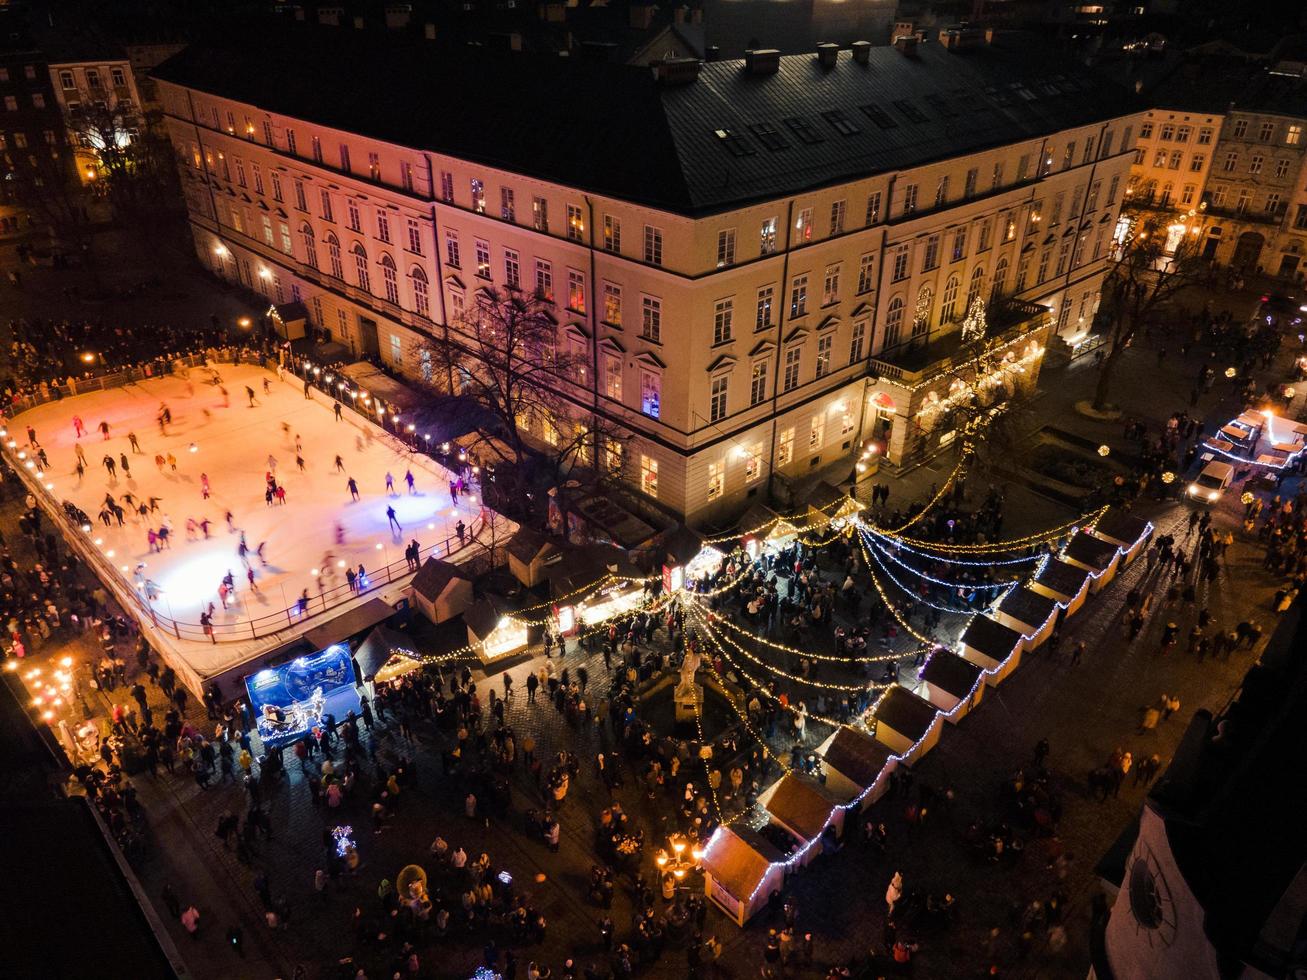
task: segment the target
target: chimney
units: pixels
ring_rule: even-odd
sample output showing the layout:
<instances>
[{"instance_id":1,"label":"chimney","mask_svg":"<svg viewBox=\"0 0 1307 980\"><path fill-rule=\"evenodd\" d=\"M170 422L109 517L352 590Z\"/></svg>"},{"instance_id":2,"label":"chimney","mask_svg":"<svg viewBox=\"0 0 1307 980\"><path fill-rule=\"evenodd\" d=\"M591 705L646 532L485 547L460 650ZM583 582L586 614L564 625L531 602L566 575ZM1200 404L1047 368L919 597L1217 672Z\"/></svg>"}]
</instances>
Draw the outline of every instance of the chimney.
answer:
<instances>
[{"instance_id":1,"label":"chimney","mask_svg":"<svg viewBox=\"0 0 1307 980\"><path fill-rule=\"evenodd\" d=\"M654 14L654 8L652 4L636 2L629 7L629 26L634 29L641 30L646 30L651 26Z\"/></svg>"},{"instance_id":2,"label":"chimney","mask_svg":"<svg viewBox=\"0 0 1307 980\"><path fill-rule=\"evenodd\" d=\"M714 62L720 60L720 49L718 45L706 45L704 53L704 60L708 62Z\"/></svg>"},{"instance_id":3,"label":"chimney","mask_svg":"<svg viewBox=\"0 0 1307 980\"><path fill-rule=\"evenodd\" d=\"M913 34L914 25L912 21L896 21L891 31L890 44L894 43L900 36Z\"/></svg>"},{"instance_id":4,"label":"chimney","mask_svg":"<svg viewBox=\"0 0 1307 980\"><path fill-rule=\"evenodd\" d=\"M959 51L972 49L983 46L988 42L990 33L983 29L962 24L950 26L940 30L938 37L939 42L946 50Z\"/></svg>"},{"instance_id":5,"label":"chimney","mask_svg":"<svg viewBox=\"0 0 1307 980\"><path fill-rule=\"evenodd\" d=\"M703 20L703 11L701 7L690 8L689 17L689 23L696 25L702 24Z\"/></svg>"},{"instance_id":6,"label":"chimney","mask_svg":"<svg viewBox=\"0 0 1307 980\"><path fill-rule=\"evenodd\" d=\"M779 66L780 51L776 49L763 48L747 50L745 54L745 68L748 73L755 75L769 75L777 73Z\"/></svg>"},{"instance_id":7,"label":"chimney","mask_svg":"<svg viewBox=\"0 0 1307 980\"><path fill-rule=\"evenodd\" d=\"M318 7L318 21L320 25L333 26L339 26L341 17L344 12L343 8L336 6Z\"/></svg>"},{"instance_id":8,"label":"chimney","mask_svg":"<svg viewBox=\"0 0 1307 980\"><path fill-rule=\"evenodd\" d=\"M385 24L388 29L400 29L405 28L409 25L412 7L407 4L390 4L384 8Z\"/></svg>"},{"instance_id":9,"label":"chimney","mask_svg":"<svg viewBox=\"0 0 1307 980\"><path fill-rule=\"evenodd\" d=\"M855 62L864 66L869 64L871 46L871 42L867 41L854 41L851 45L852 57Z\"/></svg>"},{"instance_id":10,"label":"chimney","mask_svg":"<svg viewBox=\"0 0 1307 980\"><path fill-rule=\"evenodd\" d=\"M837 63L839 51L839 45L831 42L818 43L816 51L818 60L821 66L828 70L834 68Z\"/></svg>"},{"instance_id":11,"label":"chimney","mask_svg":"<svg viewBox=\"0 0 1307 980\"><path fill-rule=\"evenodd\" d=\"M683 6L679 6L674 9L673 14L674 23L678 25L683 25L686 21L687 8Z\"/></svg>"},{"instance_id":12,"label":"chimney","mask_svg":"<svg viewBox=\"0 0 1307 980\"><path fill-rule=\"evenodd\" d=\"M431 22L426 22L423 27L423 35L425 40L436 40L436 25Z\"/></svg>"},{"instance_id":13,"label":"chimney","mask_svg":"<svg viewBox=\"0 0 1307 980\"><path fill-rule=\"evenodd\" d=\"M656 80L661 84L669 86L687 84L696 81L700 72L701 62L696 58L666 58L660 62L656 62L651 65Z\"/></svg>"},{"instance_id":14,"label":"chimney","mask_svg":"<svg viewBox=\"0 0 1307 980\"><path fill-rule=\"evenodd\" d=\"M902 35L895 38L895 48L906 57L916 57L918 38L914 35Z\"/></svg>"}]
</instances>

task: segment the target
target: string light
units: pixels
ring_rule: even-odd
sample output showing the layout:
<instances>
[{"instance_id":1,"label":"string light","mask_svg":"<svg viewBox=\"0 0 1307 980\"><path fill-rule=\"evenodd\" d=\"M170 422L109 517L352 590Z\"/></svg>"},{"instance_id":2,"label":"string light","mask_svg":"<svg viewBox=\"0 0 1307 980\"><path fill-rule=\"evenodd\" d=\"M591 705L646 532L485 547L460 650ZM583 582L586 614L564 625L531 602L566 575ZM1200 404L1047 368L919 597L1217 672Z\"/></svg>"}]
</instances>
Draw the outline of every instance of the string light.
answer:
<instances>
[{"instance_id":1,"label":"string light","mask_svg":"<svg viewBox=\"0 0 1307 980\"><path fill-rule=\"evenodd\" d=\"M700 692L696 690L694 702L696 728L698 735L698 741L701 748L700 758L704 769L705 780L709 788L718 820L722 820L722 811L716 788L713 784L709 762L710 756L706 756L701 752L704 747L710 748L710 743L706 740L702 726L701 707L701 697Z\"/></svg>"},{"instance_id":2,"label":"string light","mask_svg":"<svg viewBox=\"0 0 1307 980\"><path fill-rule=\"evenodd\" d=\"M1089 528L1095 525L1110 508L1110 505L1105 505L1090 515L1073 520L1048 530L1023 537L979 544L944 543L904 537L902 541L920 548L955 553L966 553L1011 551L1022 547L1053 540L1063 535L1066 531L1076 528ZM899 540L898 536L881 531L873 527L872 531L878 533L882 536Z\"/></svg>"},{"instance_id":3,"label":"string light","mask_svg":"<svg viewBox=\"0 0 1307 980\"><path fill-rule=\"evenodd\" d=\"M713 619L719 626L725 627L758 643L797 657L821 660L843 664L884 662L898 658L894 654L857 657L846 657L828 654L822 654L807 650L788 646L761 636L718 614Z\"/></svg>"},{"instance_id":4,"label":"string light","mask_svg":"<svg viewBox=\"0 0 1307 980\"><path fill-rule=\"evenodd\" d=\"M899 580L888 568L881 559L879 551L873 550L872 556L885 574L898 588L915 601L945 613L961 615L973 614L974 610L969 608L961 609L955 607L941 605L923 597ZM1012 587L1017 583L1011 583ZM1000 597L996 597L995 601Z\"/></svg>"},{"instance_id":5,"label":"string light","mask_svg":"<svg viewBox=\"0 0 1307 980\"><path fill-rule=\"evenodd\" d=\"M997 583L975 583L948 581L936 578L904 562L896 556L888 549L873 541L871 545L874 551L914 574L930 582L949 588L978 590L1003 589L1015 584L1016 580Z\"/></svg>"},{"instance_id":6,"label":"string light","mask_svg":"<svg viewBox=\"0 0 1307 980\"><path fill-rule=\"evenodd\" d=\"M1046 552L1034 554L1012 559L971 560L935 554L904 543L905 539L886 537L866 528L861 528L867 533L892 545L896 549L910 552L934 561L955 565L974 567L987 567L1020 564L1038 560L1046 556Z\"/></svg>"},{"instance_id":7,"label":"string light","mask_svg":"<svg viewBox=\"0 0 1307 980\"><path fill-rule=\"evenodd\" d=\"M943 484L935 494L920 511L905 523L894 529L878 529L887 534L897 534L908 529L923 519L950 489L953 483L959 476L973 451L969 441L963 447L958 463Z\"/></svg>"}]
</instances>

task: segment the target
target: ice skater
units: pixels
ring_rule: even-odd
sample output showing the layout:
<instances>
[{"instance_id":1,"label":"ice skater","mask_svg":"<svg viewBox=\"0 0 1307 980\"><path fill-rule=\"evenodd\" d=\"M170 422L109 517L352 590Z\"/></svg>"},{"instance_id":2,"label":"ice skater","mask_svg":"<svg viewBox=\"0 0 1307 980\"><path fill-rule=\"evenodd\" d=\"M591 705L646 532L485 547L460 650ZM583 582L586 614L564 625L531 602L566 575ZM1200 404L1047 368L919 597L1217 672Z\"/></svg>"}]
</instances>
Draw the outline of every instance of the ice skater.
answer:
<instances>
[{"instance_id":1,"label":"ice skater","mask_svg":"<svg viewBox=\"0 0 1307 980\"><path fill-rule=\"evenodd\" d=\"M305 462L302 454L297 451L296 456L296 464L299 471L304 473L305 469Z\"/></svg>"},{"instance_id":2,"label":"ice skater","mask_svg":"<svg viewBox=\"0 0 1307 980\"><path fill-rule=\"evenodd\" d=\"M142 453L136 434L134 432L129 432L127 437L133 453L138 454Z\"/></svg>"},{"instance_id":3,"label":"ice skater","mask_svg":"<svg viewBox=\"0 0 1307 980\"><path fill-rule=\"evenodd\" d=\"M408 469L404 478L408 489L408 493L411 495L415 494L415 478L410 468Z\"/></svg>"},{"instance_id":4,"label":"ice skater","mask_svg":"<svg viewBox=\"0 0 1307 980\"><path fill-rule=\"evenodd\" d=\"M103 464L111 480L116 482L116 464L114 459L111 454L106 454L103 459Z\"/></svg>"},{"instance_id":5,"label":"ice skater","mask_svg":"<svg viewBox=\"0 0 1307 980\"><path fill-rule=\"evenodd\" d=\"M86 459L83 448L78 441L74 446L75 454L80 463L84 466L86 465Z\"/></svg>"},{"instance_id":6,"label":"ice skater","mask_svg":"<svg viewBox=\"0 0 1307 980\"><path fill-rule=\"evenodd\" d=\"M175 455L170 452L167 455L167 462L172 472L177 472L177 461Z\"/></svg>"},{"instance_id":7,"label":"ice skater","mask_svg":"<svg viewBox=\"0 0 1307 980\"><path fill-rule=\"evenodd\" d=\"M267 458L267 465L268 471L275 476L277 465L277 461L274 455L269 454Z\"/></svg>"},{"instance_id":8,"label":"ice skater","mask_svg":"<svg viewBox=\"0 0 1307 980\"><path fill-rule=\"evenodd\" d=\"M129 459L125 453L120 453L119 464L126 478L131 479Z\"/></svg>"},{"instance_id":9,"label":"ice skater","mask_svg":"<svg viewBox=\"0 0 1307 980\"><path fill-rule=\"evenodd\" d=\"M255 407L256 403L255 395L255 391L252 387L247 385L245 388L248 400L248 407Z\"/></svg>"},{"instance_id":10,"label":"ice skater","mask_svg":"<svg viewBox=\"0 0 1307 980\"><path fill-rule=\"evenodd\" d=\"M210 530L212 522L209 518L206 517L199 522L199 526L205 540L207 540L211 538Z\"/></svg>"},{"instance_id":11,"label":"ice skater","mask_svg":"<svg viewBox=\"0 0 1307 980\"><path fill-rule=\"evenodd\" d=\"M349 491L354 502L359 501L360 497L358 486L356 480L352 477L348 478L347 486Z\"/></svg>"},{"instance_id":12,"label":"ice skater","mask_svg":"<svg viewBox=\"0 0 1307 980\"><path fill-rule=\"evenodd\" d=\"M449 491L452 503L456 506L458 502L458 485L456 481L450 479L449 484Z\"/></svg>"},{"instance_id":13,"label":"ice skater","mask_svg":"<svg viewBox=\"0 0 1307 980\"><path fill-rule=\"evenodd\" d=\"M341 422L342 413L342 409L341 404L338 400L334 405L334 409L335 419L337 422Z\"/></svg>"},{"instance_id":14,"label":"ice skater","mask_svg":"<svg viewBox=\"0 0 1307 980\"><path fill-rule=\"evenodd\" d=\"M393 527L397 533L402 532L402 527L397 519L395 510L393 506L389 506L386 511L388 519L389 525Z\"/></svg>"},{"instance_id":15,"label":"ice skater","mask_svg":"<svg viewBox=\"0 0 1307 980\"><path fill-rule=\"evenodd\" d=\"M259 594L260 591L255 582L255 572L253 567L247 567L247 571L246 575L251 591L255 594Z\"/></svg>"},{"instance_id":16,"label":"ice skater","mask_svg":"<svg viewBox=\"0 0 1307 980\"><path fill-rule=\"evenodd\" d=\"M72 421L75 431L76 438L80 439L85 433L85 429L83 421L79 415L74 415Z\"/></svg>"},{"instance_id":17,"label":"ice skater","mask_svg":"<svg viewBox=\"0 0 1307 980\"><path fill-rule=\"evenodd\" d=\"M99 430L102 434L103 441L108 441L110 437L110 424L103 420L98 426Z\"/></svg>"},{"instance_id":18,"label":"ice skater","mask_svg":"<svg viewBox=\"0 0 1307 980\"><path fill-rule=\"evenodd\" d=\"M344 472L344 468L343 459L341 455L337 454L335 457L335 468L337 472Z\"/></svg>"},{"instance_id":19,"label":"ice skater","mask_svg":"<svg viewBox=\"0 0 1307 980\"><path fill-rule=\"evenodd\" d=\"M257 547L256 552L255 552L260 562L261 567L268 567L268 562L265 555L266 541L261 541Z\"/></svg>"},{"instance_id":20,"label":"ice skater","mask_svg":"<svg viewBox=\"0 0 1307 980\"><path fill-rule=\"evenodd\" d=\"M388 471L385 476L385 489L387 494L391 496L397 496L394 489L394 484L393 475Z\"/></svg>"},{"instance_id":21,"label":"ice skater","mask_svg":"<svg viewBox=\"0 0 1307 980\"><path fill-rule=\"evenodd\" d=\"M211 492L210 483L206 473L202 473L200 478L202 493L202 498L206 500L210 498Z\"/></svg>"},{"instance_id":22,"label":"ice skater","mask_svg":"<svg viewBox=\"0 0 1307 980\"><path fill-rule=\"evenodd\" d=\"M155 464L161 474L163 473L166 460L162 454L156 454L155 459Z\"/></svg>"},{"instance_id":23,"label":"ice skater","mask_svg":"<svg viewBox=\"0 0 1307 980\"><path fill-rule=\"evenodd\" d=\"M262 386L265 397L270 396L271 387L269 379L265 377L262 382Z\"/></svg>"}]
</instances>

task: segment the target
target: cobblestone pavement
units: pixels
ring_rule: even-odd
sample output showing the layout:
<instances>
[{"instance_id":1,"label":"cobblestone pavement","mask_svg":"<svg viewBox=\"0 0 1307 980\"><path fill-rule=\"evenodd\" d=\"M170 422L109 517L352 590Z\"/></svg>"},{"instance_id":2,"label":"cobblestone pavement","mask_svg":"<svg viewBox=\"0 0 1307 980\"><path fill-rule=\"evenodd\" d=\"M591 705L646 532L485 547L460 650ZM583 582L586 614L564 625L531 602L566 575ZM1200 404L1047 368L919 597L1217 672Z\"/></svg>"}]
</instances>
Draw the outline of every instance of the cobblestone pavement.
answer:
<instances>
[{"instance_id":1,"label":"cobblestone pavement","mask_svg":"<svg viewBox=\"0 0 1307 980\"><path fill-rule=\"evenodd\" d=\"M955 801L922 827L909 829L902 816L905 798L886 798L869 812L889 825L888 851L883 856L857 841L790 880L786 890L798 901L801 926L815 935L816 963L791 975L818 977L824 964L845 960L882 941L885 887L894 870L902 870L908 890L949 891L958 898L959 918L949 931L921 932L918 976L977 976L993 957L1013 976L1084 976L1094 863L1135 812L1144 790L1128 780L1118 796L1101 803L1088 797L1085 776L1119 744L1140 758L1155 751L1167 759L1192 711L1224 704L1250 661L1249 653L1200 664L1178 651L1158 653L1158 623L1174 617L1185 633L1197 609L1159 610L1134 644L1126 644L1119 619L1126 592L1146 574L1141 562L1090 603L1068 627L1059 656L1043 651L1029 658L917 766L916 782L954 790ZM290 755L286 779L263 794L275 832L247 866L217 840L213 829L223 812L244 813L245 791L230 782L203 791L187 776L138 776L135 781L151 817L152 846L137 869L150 895L159 896L165 882L203 914L199 940L189 941L176 921L171 931L198 977L291 976L302 963L309 977L332 976L334 960L356 949L349 918L354 907L375 908L377 883L411 862L425 862L428 843L438 834L472 854L486 851L526 889L550 923L545 943L518 950L522 966L532 957L557 967L568 954L588 960L599 949L598 910L585 899L598 812L615 797L653 841L672 815L667 799L649 803L632 777L610 794L593 770L592 757L605 743L602 731L574 729L546 700L526 704L524 676L539 660L512 668L517 692L507 712L510 725L538 741L537 756L568 748L581 758L581 772L561 808L562 842L557 854L525 834L523 812L544 806L541 794L521 766L514 775L512 813L505 819L466 818L459 781L442 773L441 752L449 737L415 724L413 741L380 726L363 742L384 764L406 754L415 759L416 781L402 793L395 817L379 835L371 832L366 785L334 812L313 807L304 773ZM1045 736L1053 747L1047 763L1065 807L1057 839L1068 860L1064 878L1048 866L1050 841L1036 842L1013 867L973 861L959 839L967 824L1001 817L999 787ZM1200 600L1224 626L1254 614L1271 630L1268 594L1277 584L1260 567L1260 549L1237 533L1225 573ZM1013 912L1061 887L1066 894L1068 947L1052 954L1041 929L1022 958ZM313 872L322 865L324 829L346 822L354 827L364 867L329 888L325 902L313 891ZM735 976L757 975L768 914L740 932L713 911L706 928L727 943L722 963ZM479 960L483 935L453 936L421 946L424 976L468 977ZM1153 382L1139 414L1161 419L1175 409L1192 373L1182 363L1164 374L1171 396ZM287 898L293 913L286 931L269 932L252 885L255 869L265 872L273 895ZM1182 711L1150 734L1139 734L1139 709L1164 691L1181 697ZM1079 426L1063 414L1076 385L1083 391L1090 379L1073 367L1056 395L1046 395L1046 417ZM1128 357L1118 390L1134 392L1141 379L1155 375L1152 353L1141 351ZM685 977L688 972L680 948L673 942L659 962L641 969L643 977ZM1167 529L1185 521L1187 509L1169 502L1141 511ZM620 886L611 916L623 936L630 919L629 889ZM390 955L358 946L372 977L387 976ZM244 923L245 961L241 961L222 938L228 924ZM1238 502L1227 498L1216 519L1220 527L1238 524ZM600 657L585 660L594 687L608 679ZM96 656L94 645L81 636L64 642L85 658ZM1080 639L1089 646L1082 663L1071 667L1068 651ZM52 643L36 654L38 662L65 649ZM556 664L574 669L583 659L575 651ZM1233 414L1213 399L1212 418ZM150 688L150 702L161 711L162 693ZM192 707L191 721L212 725Z\"/></svg>"}]
</instances>

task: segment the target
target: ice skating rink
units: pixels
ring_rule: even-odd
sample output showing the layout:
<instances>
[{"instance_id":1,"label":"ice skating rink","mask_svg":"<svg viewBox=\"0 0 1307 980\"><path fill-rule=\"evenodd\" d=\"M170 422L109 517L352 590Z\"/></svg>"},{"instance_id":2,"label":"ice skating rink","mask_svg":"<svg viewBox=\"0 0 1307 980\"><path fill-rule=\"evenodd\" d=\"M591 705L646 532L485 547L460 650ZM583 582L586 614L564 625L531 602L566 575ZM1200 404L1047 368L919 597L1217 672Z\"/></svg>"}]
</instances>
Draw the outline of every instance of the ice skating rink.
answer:
<instances>
[{"instance_id":1,"label":"ice skating rink","mask_svg":"<svg viewBox=\"0 0 1307 980\"><path fill-rule=\"evenodd\" d=\"M21 414L9 425L9 438L28 451L27 428L32 427L50 462L43 477L56 501L70 500L87 513L92 528L88 534L132 589L143 595L143 580L158 594L153 606L161 616L198 626L200 614L212 603L219 637L236 636L238 624L269 623L307 589L315 597L344 583L345 566L373 573L389 563L403 563L405 546L417 539L424 552L453 535L460 519L470 529L481 508L474 497L451 504L448 472L429 459L412 455L346 410L338 422L329 406L303 396L301 383L288 374L285 382L255 365L218 365L227 401L206 368L48 403ZM109 494L125 509L124 526L105 526L99 516ZM287 493L284 505L264 502L271 456L275 477ZM148 532L170 524L170 547L151 552ZM237 589L224 610L217 590L230 570ZM252 590L238 549L243 531L256 581ZM141 518L123 497L128 493L138 505L157 497L157 509ZM209 540L199 531L188 541L187 522L209 520ZM162 433L156 417L166 404L172 422ZM76 473L78 442L87 460L82 478ZM303 445L304 470L296 467L296 435ZM112 476L103 464L106 454L113 456L118 471ZM386 508L393 507L402 531L391 527ZM416 492L409 493L404 474L412 469ZM347 486L353 477L361 499L353 501ZM202 499L202 477L207 476L212 496ZM76 436L74 416L84 422L85 434ZM393 496L386 491L386 474L393 476ZM141 451L131 448L129 433L135 433ZM255 405L248 403L247 386L255 391ZM266 565L254 554L262 543ZM127 455L129 473L121 466L121 454ZM98 426L110 424L107 441ZM334 465L339 453L344 472Z\"/></svg>"}]
</instances>

